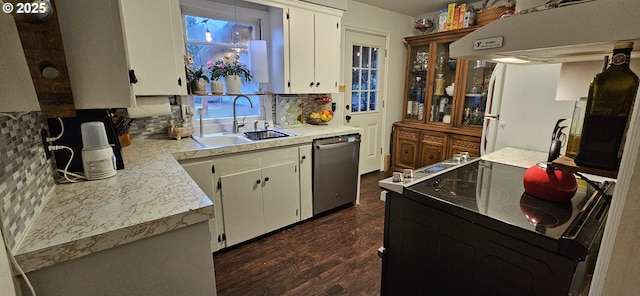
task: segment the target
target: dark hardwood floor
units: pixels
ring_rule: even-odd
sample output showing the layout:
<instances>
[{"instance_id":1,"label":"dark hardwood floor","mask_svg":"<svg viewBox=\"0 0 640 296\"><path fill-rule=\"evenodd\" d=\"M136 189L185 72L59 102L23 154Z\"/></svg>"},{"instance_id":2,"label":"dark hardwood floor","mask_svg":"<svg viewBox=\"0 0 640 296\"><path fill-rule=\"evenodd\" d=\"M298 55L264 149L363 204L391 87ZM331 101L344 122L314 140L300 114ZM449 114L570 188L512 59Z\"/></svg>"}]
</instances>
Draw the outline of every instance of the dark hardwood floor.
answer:
<instances>
[{"instance_id":1,"label":"dark hardwood floor","mask_svg":"<svg viewBox=\"0 0 640 296\"><path fill-rule=\"evenodd\" d=\"M231 295L380 295L381 260L377 255L377 249L382 246L384 222L384 202L380 200L380 189L377 184L378 180L388 177L391 173L383 172L375 172L361 176L360 204L343 209L305 222L275 233L244 245L214 254L214 263L218 296Z\"/></svg>"}]
</instances>

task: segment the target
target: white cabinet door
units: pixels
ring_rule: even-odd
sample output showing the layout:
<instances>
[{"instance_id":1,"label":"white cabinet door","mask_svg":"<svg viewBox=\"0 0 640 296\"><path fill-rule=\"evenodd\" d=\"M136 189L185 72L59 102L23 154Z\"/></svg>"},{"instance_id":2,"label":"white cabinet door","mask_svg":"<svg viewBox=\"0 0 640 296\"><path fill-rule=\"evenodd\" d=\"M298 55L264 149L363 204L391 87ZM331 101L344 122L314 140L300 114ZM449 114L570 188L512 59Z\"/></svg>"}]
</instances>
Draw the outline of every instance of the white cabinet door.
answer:
<instances>
[{"instance_id":1,"label":"white cabinet door","mask_svg":"<svg viewBox=\"0 0 640 296\"><path fill-rule=\"evenodd\" d=\"M165 95L186 94L185 74L183 61L184 45L181 36L182 26L180 10L178 0L120 0L130 67L135 73L137 80L133 85L135 95ZM175 36L176 33L181 35Z\"/></svg>"},{"instance_id":2,"label":"white cabinet door","mask_svg":"<svg viewBox=\"0 0 640 296\"><path fill-rule=\"evenodd\" d=\"M314 54L315 50L314 37L314 13L303 9L289 9L289 67L290 93L313 93L315 90L315 84L314 69L315 65Z\"/></svg>"},{"instance_id":3,"label":"white cabinet door","mask_svg":"<svg viewBox=\"0 0 640 296\"><path fill-rule=\"evenodd\" d=\"M221 188L223 215L226 240L226 246L228 247L261 235L265 233L262 193L262 177L260 168L248 171L227 175L221 177Z\"/></svg>"},{"instance_id":4,"label":"white cabinet door","mask_svg":"<svg viewBox=\"0 0 640 296\"><path fill-rule=\"evenodd\" d=\"M299 147L299 175L300 197L300 211L301 220L305 220L312 217L313 213L313 206L312 183L312 149L311 145L307 145Z\"/></svg>"},{"instance_id":5,"label":"white cabinet door","mask_svg":"<svg viewBox=\"0 0 640 296\"><path fill-rule=\"evenodd\" d=\"M314 60L315 68L314 74L315 80L315 93L338 93L338 80L340 69L340 18L335 16L317 13L315 15L315 52Z\"/></svg>"},{"instance_id":6,"label":"white cabinet door","mask_svg":"<svg viewBox=\"0 0 640 296\"><path fill-rule=\"evenodd\" d=\"M271 83L273 91L277 93L295 94L316 93L337 93L340 70L340 16L327 14L300 8L270 8L272 34L271 51L272 56Z\"/></svg>"},{"instance_id":7,"label":"white cabinet door","mask_svg":"<svg viewBox=\"0 0 640 296\"><path fill-rule=\"evenodd\" d=\"M299 213L300 207L297 166L296 162L291 162L264 168L262 170L262 175L263 183L262 190L264 210L264 215L265 231L269 232L300 221L300 217Z\"/></svg>"},{"instance_id":8,"label":"white cabinet door","mask_svg":"<svg viewBox=\"0 0 640 296\"><path fill-rule=\"evenodd\" d=\"M102 109L107 108L130 107L135 105L133 93L129 80L127 55L118 0L89 0L85 1L67 0L55 0L60 30L63 42L69 76L76 109Z\"/></svg>"},{"instance_id":9,"label":"white cabinet door","mask_svg":"<svg viewBox=\"0 0 640 296\"><path fill-rule=\"evenodd\" d=\"M222 232L222 223L218 223L216 219L218 218L218 212L221 213L218 209L220 202L215 200L215 185L214 175L212 172L212 160L196 161L188 161L179 162L185 170L206 195L214 202L214 207L216 211L216 218L210 219L209 222L209 227L211 235L211 249L213 253L224 247L224 242L221 237L219 237Z\"/></svg>"}]
</instances>

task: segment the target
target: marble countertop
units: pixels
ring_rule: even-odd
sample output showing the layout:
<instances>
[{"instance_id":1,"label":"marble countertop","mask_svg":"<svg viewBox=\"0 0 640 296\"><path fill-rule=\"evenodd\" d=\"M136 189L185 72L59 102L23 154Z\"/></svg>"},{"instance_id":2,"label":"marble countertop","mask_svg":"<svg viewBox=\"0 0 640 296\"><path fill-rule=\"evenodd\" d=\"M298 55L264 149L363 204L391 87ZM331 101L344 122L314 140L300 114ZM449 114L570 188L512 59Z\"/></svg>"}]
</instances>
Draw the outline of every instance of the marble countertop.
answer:
<instances>
[{"instance_id":1,"label":"marble countertop","mask_svg":"<svg viewBox=\"0 0 640 296\"><path fill-rule=\"evenodd\" d=\"M305 125L280 129L294 136L289 137L250 142L214 148L205 148L188 137L181 140L145 139L133 139L132 144L122 149L125 169L118 171L116 176L107 179L56 185L54 189L45 199L44 204L15 252L17 260L25 273L120 245L204 221L214 217L214 207L212 202L181 167L177 160L181 160L309 143L314 139L360 132L360 128L331 124L324 126Z\"/></svg>"}]
</instances>

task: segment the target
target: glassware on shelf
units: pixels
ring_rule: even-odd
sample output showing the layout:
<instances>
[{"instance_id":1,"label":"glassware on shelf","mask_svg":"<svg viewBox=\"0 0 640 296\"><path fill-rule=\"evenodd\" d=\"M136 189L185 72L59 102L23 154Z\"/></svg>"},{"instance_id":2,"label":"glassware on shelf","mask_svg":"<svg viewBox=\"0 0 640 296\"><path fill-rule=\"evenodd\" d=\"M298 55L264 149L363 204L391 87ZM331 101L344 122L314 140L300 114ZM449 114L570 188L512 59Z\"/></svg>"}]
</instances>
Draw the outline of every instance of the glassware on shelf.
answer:
<instances>
[{"instance_id":1,"label":"glassware on shelf","mask_svg":"<svg viewBox=\"0 0 640 296\"><path fill-rule=\"evenodd\" d=\"M434 28L434 24L432 20L426 19L421 19L417 21L414 24L415 29L420 31L423 35L424 34L433 30Z\"/></svg>"},{"instance_id":2,"label":"glassware on shelf","mask_svg":"<svg viewBox=\"0 0 640 296\"><path fill-rule=\"evenodd\" d=\"M445 91L446 78L445 78L444 74L440 73L435 76L434 83L435 81L434 95L444 95Z\"/></svg>"},{"instance_id":3,"label":"glassware on shelf","mask_svg":"<svg viewBox=\"0 0 640 296\"><path fill-rule=\"evenodd\" d=\"M419 76L412 82L408 96L406 118L413 119L422 120L424 115L424 84L420 76Z\"/></svg>"}]
</instances>

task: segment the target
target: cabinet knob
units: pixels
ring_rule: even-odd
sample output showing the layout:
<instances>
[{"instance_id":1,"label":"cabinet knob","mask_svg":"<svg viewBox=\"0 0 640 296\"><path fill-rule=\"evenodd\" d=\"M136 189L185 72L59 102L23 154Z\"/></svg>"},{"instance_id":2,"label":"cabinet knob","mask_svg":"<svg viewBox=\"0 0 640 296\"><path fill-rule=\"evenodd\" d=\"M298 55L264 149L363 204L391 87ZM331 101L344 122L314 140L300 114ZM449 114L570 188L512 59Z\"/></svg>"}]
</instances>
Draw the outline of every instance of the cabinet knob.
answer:
<instances>
[{"instance_id":1,"label":"cabinet knob","mask_svg":"<svg viewBox=\"0 0 640 296\"><path fill-rule=\"evenodd\" d=\"M269 177L265 177L264 181L266 182L269 181Z\"/></svg>"},{"instance_id":2,"label":"cabinet knob","mask_svg":"<svg viewBox=\"0 0 640 296\"><path fill-rule=\"evenodd\" d=\"M314 82L312 82L308 85L311 87L315 86L314 85Z\"/></svg>"},{"instance_id":3,"label":"cabinet knob","mask_svg":"<svg viewBox=\"0 0 640 296\"><path fill-rule=\"evenodd\" d=\"M306 160L306 155L303 155L301 158L304 160L305 158Z\"/></svg>"},{"instance_id":4,"label":"cabinet knob","mask_svg":"<svg viewBox=\"0 0 640 296\"><path fill-rule=\"evenodd\" d=\"M178 85L181 86L182 86L182 82L181 78L178 78Z\"/></svg>"},{"instance_id":5,"label":"cabinet knob","mask_svg":"<svg viewBox=\"0 0 640 296\"><path fill-rule=\"evenodd\" d=\"M316 87L318 87L320 86L320 82L316 82L315 86L316 84Z\"/></svg>"},{"instance_id":6,"label":"cabinet knob","mask_svg":"<svg viewBox=\"0 0 640 296\"><path fill-rule=\"evenodd\" d=\"M259 178L256 182L256 184L260 184L261 182L261 181Z\"/></svg>"},{"instance_id":7,"label":"cabinet knob","mask_svg":"<svg viewBox=\"0 0 640 296\"><path fill-rule=\"evenodd\" d=\"M431 155L430 154L429 159L433 159L434 157L435 156Z\"/></svg>"}]
</instances>

